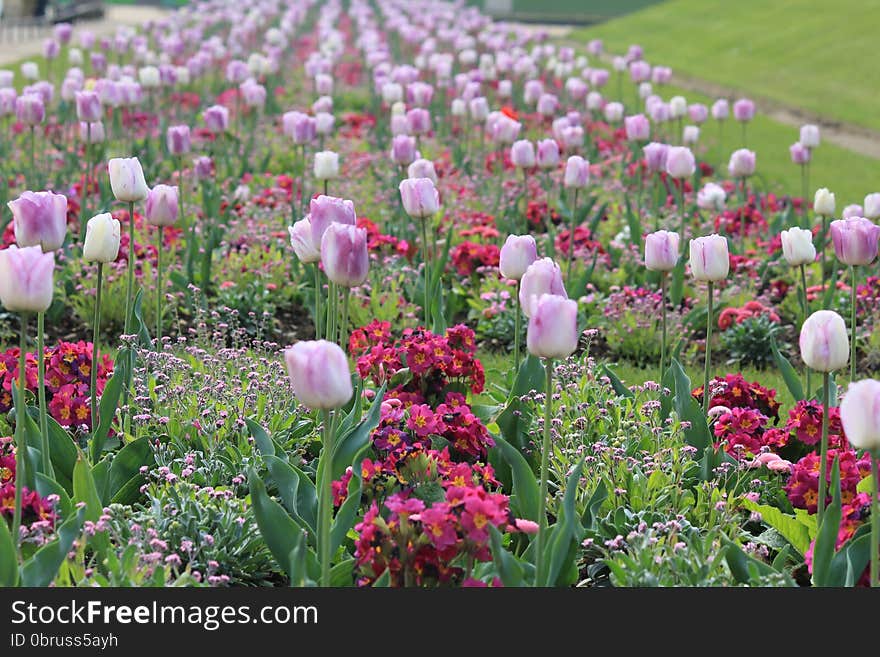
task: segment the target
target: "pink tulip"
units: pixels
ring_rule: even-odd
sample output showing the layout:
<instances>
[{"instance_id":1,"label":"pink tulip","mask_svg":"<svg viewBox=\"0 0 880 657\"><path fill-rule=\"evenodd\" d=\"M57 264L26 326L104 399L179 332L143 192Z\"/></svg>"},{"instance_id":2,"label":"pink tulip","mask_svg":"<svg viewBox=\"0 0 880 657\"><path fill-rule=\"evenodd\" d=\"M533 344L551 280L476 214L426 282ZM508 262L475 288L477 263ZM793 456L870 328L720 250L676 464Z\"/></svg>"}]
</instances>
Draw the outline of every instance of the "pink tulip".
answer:
<instances>
[{"instance_id":1,"label":"pink tulip","mask_svg":"<svg viewBox=\"0 0 880 657\"><path fill-rule=\"evenodd\" d=\"M356 226L356 213L354 208L353 201L331 196L320 195L310 201L310 212L309 217L313 244L315 249L319 251L325 231L332 223Z\"/></svg>"},{"instance_id":2,"label":"pink tulip","mask_svg":"<svg viewBox=\"0 0 880 657\"><path fill-rule=\"evenodd\" d=\"M802 326L799 339L799 345L802 359L809 368L821 372L830 372L843 368L847 364L849 356L849 344L846 325L842 317L834 311L826 310L819 310L810 315Z\"/></svg>"},{"instance_id":3,"label":"pink tulip","mask_svg":"<svg viewBox=\"0 0 880 657\"><path fill-rule=\"evenodd\" d=\"M299 260L306 264L317 262L320 260L320 249L315 247L313 240L310 218L306 217L296 222L288 228L291 246Z\"/></svg>"},{"instance_id":4,"label":"pink tulip","mask_svg":"<svg viewBox=\"0 0 880 657\"><path fill-rule=\"evenodd\" d=\"M82 122L79 123L79 131L81 142L92 144L104 143L106 136L103 122L99 122L90 123Z\"/></svg>"},{"instance_id":5,"label":"pink tulip","mask_svg":"<svg viewBox=\"0 0 880 657\"><path fill-rule=\"evenodd\" d=\"M316 341L302 341L285 350L284 359L294 393L303 404L314 410L328 410L342 407L352 398L353 390L347 357L341 348L334 343L323 340Z\"/></svg>"},{"instance_id":6,"label":"pink tulip","mask_svg":"<svg viewBox=\"0 0 880 657\"><path fill-rule=\"evenodd\" d=\"M42 99L39 95L31 93L20 96L15 100L15 111L17 120L22 123L29 126L35 126L41 124L45 118L45 105Z\"/></svg>"},{"instance_id":7,"label":"pink tulip","mask_svg":"<svg viewBox=\"0 0 880 657\"><path fill-rule=\"evenodd\" d=\"M13 226L17 245L23 247L40 246L44 252L54 251L61 248L65 240L67 229L67 196L47 191L36 192L26 191L17 199L7 203L13 217Z\"/></svg>"},{"instance_id":8,"label":"pink tulip","mask_svg":"<svg viewBox=\"0 0 880 657\"><path fill-rule=\"evenodd\" d=\"M666 173L673 178L681 179L692 177L696 169L695 159L693 154L689 148L685 147L669 147L666 159Z\"/></svg>"},{"instance_id":9,"label":"pink tulip","mask_svg":"<svg viewBox=\"0 0 880 657\"><path fill-rule=\"evenodd\" d=\"M0 251L0 301L9 312L44 312L51 306L53 290L54 252L44 253L39 246L21 248L11 244L7 249Z\"/></svg>"},{"instance_id":10,"label":"pink tulip","mask_svg":"<svg viewBox=\"0 0 880 657\"><path fill-rule=\"evenodd\" d=\"M408 135L402 134L394 137L392 141L391 154L392 161L401 166L407 166L413 162L418 157L416 138Z\"/></svg>"},{"instance_id":11,"label":"pink tulip","mask_svg":"<svg viewBox=\"0 0 880 657\"><path fill-rule=\"evenodd\" d=\"M869 220L861 217L855 217L832 221L830 225L830 231L837 259L843 264L855 266L871 264L878 255L878 239L880 239L880 227Z\"/></svg>"},{"instance_id":12,"label":"pink tulip","mask_svg":"<svg viewBox=\"0 0 880 657\"><path fill-rule=\"evenodd\" d=\"M729 272L729 254L727 240L724 236L714 235L695 238L690 241L690 257L689 262L693 279L700 281L719 281L725 279Z\"/></svg>"},{"instance_id":13,"label":"pink tulip","mask_svg":"<svg viewBox=\"0 0 880 657\"><path fill-rule=\"evenodd\" d=\"M517 167L523 169L533 168L536 163L536 159L534 147L531 141L525 140L519 140L512 145L510 153L511 162Z\"/></svg>"},{"instance_id":14,"label":"pink tulip","mask_svg":"<svg viewBox=\"0 0 880 657\"><path fill-rule=\"evenodd\" d=\"M550 294L568 297L563 283L561 271L558 265L550 258L545 257L534 261L526 270L521 279L520 290L520 304L524 313L527 317L531 317L533 305L542 294Z\"/></svg>"},{"instance_id":15,"label":"pink tulip","mask_svg":"<svg viewBox=\"0 0 880 657\"><path fill-rule=\"evenodd\" d=\"M365 230L348 224L332 223L325 231L321 241L321 262L328 279L335 284L347 288L355 287L362 284L367 278L369 266L369 260L367 242L367 234Z\"/></svg>"},{"instance_id":16,"label":"pink tulip","mask_svg":"<svg viewBox=\"0 0 880 657\"><path fill-rule=\"evenodd\" d=\"M102 116L102 110L100 100L97 94L92 91L76 91L75 98L77 117L79 121L94 122L100 121Z\"/></svg>"},{"instance_id":17,"label":"pink tulip","mask_svg":"<svg viewBox=\"0 0 880 657\"><path fill-rule=\"evenodd\" d=\"M584 188L588 185L590 177L590 163L581 156L573 155L568 158L565 169L563 181L563 185L567 188L580 189Z\"/></svg>"},{"instance_id":18,"label":"pink tulip","mask_svg":"<svg viewBox=\"0 0 880 657\"><path fill-rule=\"evenodd\" d=\"M755 107L754 102L749 99L738 99L733 106L733 112L735 120L741 122L747 122L753 120L755 113Z\"/></svg>"},{"instance_id":19,"label":"pink tulip","mask_svg":"<svg viewBox=\"0 0 880 657\"><path fill-rule=\"evenodd\" d=\"M558 166L560 156L558 144L554 139L545 139L537 142L537 153L536 162L538 166L543 169L552 169Z\"/></svg>"},{"instance_id":20,"label":"pink tulip","mask_svg":"<svg viewBox=\"0 0 880 657\"><path fill-rule=\"evenodd\" d=\"M688 114L691 121L696 124L699 125L705 122L708 117L708 108L703 104L698 103L696 104L692 104L688 106Z\"/></svg>"},{"instance_id":21,"label":"pink tulip","mask_svg":"<svg viewBox=\"0 0 880 657\"><path fill-rule=\"evenodd\" d=\"M657 173L665 171L666 167L666 162L669 149L668 145L656 142L651 142L642 148L647 169L651 172Z\"/></svg>"},{"instance_id":22,"label":"pink tulip","mask_svg":"<svg viewBox=\"0 0 880 657\"><path fill-rule=\"evenodd\" d=\"M439 194L432 180L428 178L410 178L400 182L399 189L405 211L413 218L424 218L431 217L439 211L440 207Z\"/></svg>"},{"instance_id":23,"label":"pink tulip","mask_svg":"<svg viewBox=\"0 0 880 657\"><path fill-rule=\"evenodd\" d=\"M756 156L754 152L747 149L738 149L732 153L728 166L728 171L731 176L737 178L745 178L754 174L756 163Z\"/></svg>"},{"instance_id":24,"label":"pink tulip","mask_svg":"<svg viewBox=\"0 0 880 657\"><path fill-rule=\"evenodd\" d=\"M190 127L185 125L168 126L166 138L166 143L168 151L172 156L179 156L190 152L191 146Z\"/></svg>"},{"instance_id":25,"label":"pink tulip","mask_svg":"<svg viewBox=\"0 0 880 657\"><path fill-rule=\"evenodd\" d=\"M160 184L149 191L146 200L145 209L145 213L148 224L156 226L168 226L172 225L177 221L179 212L178 203L178 187Z\"/></svg>"},{"instance_id":26,"label":"pink tulip","mask_svg":"<svg viewBox=\"0 0 880 657\"><path fill-rule=\"evenodd\" d=\"M863 209L861 205L855 204L851 204L844 207L841 213L841 218L844 219L862 217L866 217Z\"/></svg>"},{"instance_id":27,"label":"pink tulip","mask_svg":"<svg viewBox=\"0 0 880 657\"><path fill-rule=\"evenodd\" d=\"M315 119L303 113L296 111L284 113L282 118L283 130L284 134L292 139L293 143L300 145L307 144L313 141L317 135Z\"/></svg>"},{"instance_id":28,"label":"pink tulip","mask_svg":"<svg viewBox=\"0 0 880 657\"><path fill-rule=\"evenodd\" d=\"M642 114L636 114L625 118L624 124L627 140L632 141L646 141L650 136L650 124L647 118Z\"/></svg>"},{"instance_id":29,"label":"pink tulip","mask_svg":"<svg viewBox=\"0 0 880 657\"><path fill-rule=\"evenodd\" d=\"M579 336L578 327L578 310L576 301L552 294L543 294L534 301L528 325L527 340L527 348L532 355L542 358L558 359L567 358L577 349Z\"/></svg>"},{"instance_id":30,"label":"pink tulip","mask_svg":"<svg viewBox=\"0 0 880 657\"><path fill-rule=\"evenodd\" d=\"M876 454L880 448L880 381L868 379L851 383L840 405L840 413L844 431L847 439L856 449L863 450Z\"/></svg>"},{"instance_id":31,"label":"pink tulip","mask_svg":"<svg viewBox=\"0 0 880 657\"><path fill-rule=\"evenodd\" d=\"M214 105L205 109L203 113L203 118L207 129L213 133L221 133L228 131L229 121L229 111L225 106L219 105Z\"/></svg>"},{"instance_id":32,"label":"pink tulip","mask_svg":"<svg viewBox=\"0 0 880 657\"><path fill-rule=\"evenodd\" d=\"M421 108L415 108L408 111L406 114L407 123L409 130L412 134L419 135L427 134L431 128L431 116L428 110Z\"/></svg>"},{"instance_id":33,"label":"pink tulip","mask_svg":"<svg viewBox=\"0 0 880 657\"><path fill-rule=\"evenodd\" d=\"M509 235L500 251L500 262L499 267L501 275L505 278L519 281L531 264L537 260L537 248L535 239L530 235Z\"/></svg>"},{"instance_id":34,"label":"pink tulip","mask_svg":"<svg viewBox=\"0 0 880 657\"><path fill-rule=\"evenodd\" d=\"M711 111L712 117L716 120L721 121L725 120L729 117L730 111L730 107L728 101L725 99L718 99L712 104Z\"/></svg>"},{"instance_id":35,"label":"pink tulip","mask_svg":"<svg viewBox=\"0 0 880 657\"><path fill-rule=\"evenodd\" d=\"M801 165L808 163L811 158L811 151L800 142L796 142L790 146L789 150L791 159L794 164Z\"/></svg>"},{"instance_id":36,"label":"pink tulip","mask_svg":"<svg viewBox=\"0 0 880 657\"><path fill-rule=\"evenodd\" d=\"M653 271L669 272L675 268L679 258L679 251L680 237L678 233L663 230L659 230L646 236L645 247L645 260L646 268Z\"/></svg>"}]
</instances>

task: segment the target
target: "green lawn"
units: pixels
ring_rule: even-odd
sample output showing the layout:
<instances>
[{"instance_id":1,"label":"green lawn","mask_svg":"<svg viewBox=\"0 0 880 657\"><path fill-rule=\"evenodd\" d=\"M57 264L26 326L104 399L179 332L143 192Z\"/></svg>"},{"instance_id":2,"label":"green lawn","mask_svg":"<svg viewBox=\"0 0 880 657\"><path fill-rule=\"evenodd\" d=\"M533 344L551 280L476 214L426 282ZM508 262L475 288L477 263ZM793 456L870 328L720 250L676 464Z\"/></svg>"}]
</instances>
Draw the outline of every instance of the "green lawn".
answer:
<instances>
[{"instance_id":1,"label":"green lawn","mask_svg":"<svg viewBox=\"0 0 880 657\"><path fill-rule=\"evenodd\" d=\"M580 29L576 33L580 39L603 38L607 50L620 52L633 43L642 44L648 62L670 65L674 70L813 111L821 115L880 130L880 113L877 109L877 90L880 85L880 69L877 65L877 36L880 31L880 0L838 0L832 3L822 0L669 0L603 24Z\"/></svg>"}]
</instances>

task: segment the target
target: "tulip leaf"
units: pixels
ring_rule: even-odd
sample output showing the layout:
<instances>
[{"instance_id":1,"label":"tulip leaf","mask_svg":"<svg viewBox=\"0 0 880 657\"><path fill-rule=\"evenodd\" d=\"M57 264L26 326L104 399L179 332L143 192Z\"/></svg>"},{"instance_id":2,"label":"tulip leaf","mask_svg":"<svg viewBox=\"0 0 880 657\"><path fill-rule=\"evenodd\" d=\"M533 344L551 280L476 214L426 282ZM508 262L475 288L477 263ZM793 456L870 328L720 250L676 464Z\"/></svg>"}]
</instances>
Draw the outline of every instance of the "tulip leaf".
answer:
<instances>
[{"instance_id":1,"label":"tulip leaf","mask_svg":"<svg viewBox=\"0 0 880 657\"><path fill-rule=\"evenodd\" d=\"M545 585L552 586L565 582L559 582L560 575L568 573L574 564L583 529L579 521L575 508L575 502L585 461L583 457L573 469L566 481L566 487L562 502L558 510L557 519L554 532L548 546L550 554L544 554L548 564L548 573Z\"/></svg>"},{"instance_id":2,"label":"tulip leaf","mask_svg":"<svg viewBox=\"0 0 880 657\"><path fill-rule=\"evenodd\" d=\"M693 397L690 380L678 360L673 358L671 362L671 367L675 384L675 391L673 399L673 408L681 421L691 423L684 431L686 441L698 450L695 457L699 461L704 451L712 446L712 437L708 425L707 419L700 405Z\"/></svg>"},{"instance_id":3,"label":"tulip leaf","mask_svg":"<svg viewBox=\"0 0 880 657\"><path fill-rule=\"evenodd\" d=\"M384 398L385 386L376 392L375 397L364 419L339 440L334 449L332 459L333 467L332 472L333 480L339 479L344 473L347 467L354 462L355 458L369 444L371 432L378 426L381 416L381 404Z\"/></svg>"},{"instance_id":4,"label":"tulip leaf","mask_svg":"<svg viewBox=\"0 0 880 657\"><path fill-rule=\"evenodd\" d=\"M291 560L291 554L296 548L299 542L303 540L303 529L288 514L282 506L268 496L264 483L252 470L248 477L251 499L257 524L268 548L280 566L289 574L292 567Z\"/></svg>"},{"instance_id":5,"label":"tulip leaf","mask_svg":"<svg viewBox=\"0 0 880 657\"><path fill-rule=\"evenodd\" d=\"M583 513L581 517L581 522L584 528L590 529L594 527L595 522L602 505L609 495L604 480L600 480L586 505Z\"/></svg>"},{"instance_id":6,"label":"tulip leaf","mask_svg":"<svg viewBox=\"0 0 880 657\"><path fill-rule=\"evenodd\" d=\"M122 349L117 357L114 367L114 373L106 383L99 402L99 423L91 439L89 450L92 463L97 463L101 456L113 422L115 418L122 390L128 385L129 377L129 364L132 357L130 350Z\"/></svg>"},{"instance_id":7,"label":"tulip leaf","mask_svg":"<svg viewBox=\"0 0 880 657\"><path fill-rule=\"evenodd\" d=\"M309 477L299 469L275 456L265 456L264 461L275 484L284 506L298 523L311 531L311 535L315 535L315 529L317 525L317 495L315 486Z\"/></svg>"},{"instance_id":8,"label":"tulip leaf","mask_svg":"<svg viewBox=\"0 0 880 657\"><path fill-rule=\"evenodd\" d=\"M500 454L511 470L513 483L511 495L511 504L518 512L518 516L535 522L539 522L540 504L540 491L538 482L530 465L521 452L514 447L503 438L496 436L493 450Z\"/></svg>"},{"instance_id":9,"label":"tulip leaf","mask_svg":"<svg viewBox=\"0 0 880 657\"><path fill-rule=\"evenodd\" d=\"M768 564L745 554L739 545L723 536L724 546L724 554L732 575L739 583L748 584L754 580L755 576L771 574L777 572L774 568Z\"/></svg>"},{"instance_id":10,"label":"tulip leaf","mask_svg":"<svg viewBox=\"0 0 880 657\"><path fill-rule=\"evenodd\" d=\"M61 517L67 517L70 513L73 507L69 496L66 490L55 480L42 473L37 473L36 478L36 488L38 493L44 498L55 493L59 498L58 507Z\"/></svg>"},{"instance_id":11,"label":"tulip leaf","mask_svg":"<svg viewBox=\"0 0 880 657\"><path fill-rule=\"evenodd\" d=\"M813 557L813 584L819 587L832 586L832 566L842 513L840 482L840 472L838 458L835 457L832 468L831 488L832 496L832 503L825 509L822 522L818 529L818 533L815 542Z\"/></svg>"},{"instance_id":12,"label":"tulip leaf","mask_svg":"<svg viewBox=\"0 0 880 657\"><path fill-rule=\"evenodd\" d=\"M746 498L741 502L747 509L761 514L762 520L765 524L779 532L802 557L807 551L811 541L809 528L796 517L785 514L774 506L755 503Z\"/></svg>"},{"instance_id":13,"label":"tulip leaf","mask_svg":"<svg viewBox=\"0 0 880 657\"><path fill-rule=\"evenodd\" d=\"M681 256L672 272L671 281L669 291L669 295L672 306L677 307L681 304L684 294L685 257Z\"/></svg>"},{"instance_id":14,"label":"tulip leaf","mask_svg":"<svg viewBox=\"0 0 880 657\"><path fill-rule=\"evenodd\" d=\"M17 585L19 576L18 558L16 552L16 547L8 525L5 519L0 519L0 587L13 587Z\"/></svg>"},{"instance_id":15,"label":"tulip leaf","mask_svg":"<svg viewBox=\"0 0 880 657\"><path fill-rule=\"evenodd\" d=\"M771 346L773 355L778 368L789 391L792 395L795 401L799 401L805 398L804 392L800 378L792 365L779 350L775 338L771 337Z\"/></svg>"},{"instance_id":16,"label":"tulip leaf","mask_svg":"<svg viewBox=\"0 0 880 657\"><path fill-rule=\"evenodd\" d=\"M502 534L495 526L490 523L489 526L491 551L494 564L500 578L505 587L518 587L522 586L524 577L523 566L516 557L504 548L502 544Z\"/></svg>"},{"instance_id":17,"label":"tulip leaf","mask_svg":"<svg viewBox=\"0 0 880 657\"><path fill-rule=\"evenodd\" d=\"M353 469L352 477L348 484L347 497L340 507L333 521L331 531L331 553L335 553L337 549L343 542L347 533L354 525L360 508L362 489L362 478L360 466L356 465Z\"/></svg>"},{"instance_id":18,"label":"tulip leaf","mask_svg":"<svg viewBox=\"0 0 880 657\"><path fill-rule=\"evenodd\" d=\"M603 375L607 376L614 391L620 396L626 398L633 398L633 392L626 386L623 383L609 367L607 364L604 364L601 370Z\"/></svg>"},{"instance_id":19,"label":"tulip leaf","mask_svg":"<svg viewBox=\"0 0 880 657\"><path fill-rule=\"evenodd\" d=\"M114 455L110 464L108 474L108 483L105 498L112 498L134 478L140 479L143 484L143 478L140 474L141 467L150 464L153 460L153 453L149 438L145 436L128 443Z\"/></svg>"},{"instance_id":20,"label":"tulip leaf","mask_svg":"<svg viewBox=\"0 0 880 657\"><path fill-rule=\"evenodd\" d=\"M839 272L837 267L833 267L831 279L828 282L827 287L823 295L823 303L822 308L826 309L832 307L834 295L837 291L837 285Z\"/></svg>"}]
</instances>

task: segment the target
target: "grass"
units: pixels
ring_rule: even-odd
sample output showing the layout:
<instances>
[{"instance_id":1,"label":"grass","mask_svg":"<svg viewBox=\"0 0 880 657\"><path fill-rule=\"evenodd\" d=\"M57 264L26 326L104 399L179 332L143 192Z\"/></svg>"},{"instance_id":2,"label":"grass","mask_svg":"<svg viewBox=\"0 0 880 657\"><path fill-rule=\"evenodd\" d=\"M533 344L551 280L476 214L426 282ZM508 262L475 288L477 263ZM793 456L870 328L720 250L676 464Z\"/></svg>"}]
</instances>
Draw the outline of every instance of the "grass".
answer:
<instances>
[{"instance_id":1,"label":"grass","mask_svg":"<svg viewBox=\"0 0 880 657\"><path fill-rule=\"evenodd\" d=\"M877 111L875 91L880 84L880 71L873 56L880 24L880 0L839 0L831 4L823 0L736 0L670 0L603 24L577 30L575 34L580 39L602 38L609 52L622 52L632 43L643 45L647 61L671 66L673 70L777 101L804 108L822 116L880 130L880 115Z\"/></svg>"}]
</instances>

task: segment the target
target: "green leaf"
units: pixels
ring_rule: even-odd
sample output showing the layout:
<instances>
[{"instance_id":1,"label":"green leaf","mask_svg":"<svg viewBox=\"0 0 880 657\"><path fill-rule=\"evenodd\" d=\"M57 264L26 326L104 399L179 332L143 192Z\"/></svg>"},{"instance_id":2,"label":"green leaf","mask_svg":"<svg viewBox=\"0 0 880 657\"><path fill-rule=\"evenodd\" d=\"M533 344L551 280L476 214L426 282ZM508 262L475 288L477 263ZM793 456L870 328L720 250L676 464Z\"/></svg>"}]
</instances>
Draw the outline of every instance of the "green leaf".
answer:
<instances>
[{"instance_id":1,"label":"green leaf","mask_svg":"<svg viewBox=\"0 0 880 657\"><path fill-rule=\"evenodd\" d=\"M352 586L354 579L354 572L355 560L352 558L348 558L336 564L331 568L330 579L330 583L331 587L348 587Z\"/></svg>"},{"instance_id":2,"label":"green leaf","mask_svg":"<svg viewBox=\"0 0 880 657\"><path fill-rule=\"evenodd\" d=\"M540 488L534 472L528 462L517 449L501 437L495 437L496 444L494 448L508 464L512 470L513 486L511 493L511 503L517 508L519 517L535 522L539 522L540 504Z\"/></svg>"},{"instance_id":3,"label":"green leaf","mask_svg":"<svg viewBox=\"0 0 880 657\"><path fill-rule=\"evenodd\" d=\"M86 509L80 509L77 513L64 522L58 529L56 539L37 550L31 558L23 564L21 571L21 584L26 587L45 587L51 583L68 554L75 539L79 536L86 514Z\"/></svg>"},{"instance_id":4,"label":"green leaf","mask_svg":"<svg viewBox=\"0 0 880 657\"><path fill-rule=\"evenodd\" d=\"M861 577L870 560L870 531L867 523L861 526L862 533L854 535L833 557L831 570L833 578L829 585L839 587L854 587Z\"/></svg>"},{"instance_id":5,"label":"green leaf","mask_svg":"<svg viewBox=\"0 0 880 657\"><path fill-rule=\"evenodd\" d=\"M296 547L298 541L302 540L302 528L289 516L282 506L268 496L264 484L255 472L251 471L248 478L254 512L258 526L267 546L282 569L290 575L291 566L290 557L292 552Z\"/></svg>"},{"instance_id":6,"label":"green leaf","mask_svg":"<svg viewBox=\"0 0 880 657\"><path fill-rule=\"evenodd\" d=\"M594 528L594 524L602 505L608 496L607 488L605 484L604 480L600 480L589 500L582 515L581 520L583 526L588 529Z\"/></svg>"},{"instance_id":7,"label":"green leaf","mask_svg":"<svg viewBox=\"0 0 880 657\"><path fill-rule=\"evenodd\" d=\"M68 517L72 510L73 506L67 491L55 480L42 473L37 473L36 478L36 484L37 492L43 497L53 494L58 495L61 517Z\"/></svg>"},{"instance_id":8,"label":"green leaf","mask_svg":"<svg viewBox=\"0 0 880 657\"><path fill-rule=\"evenodd\" d=\"M136 294L132 307L132 313L134 321L132 325L132 332L137 335L142 346L149 348L151 345L151 340L148 328L143 316L142 304L143 300L143 288L139 288Z\"/></svg>"},{"instance_id":9,"label":"green leaf","mask_svg":"<svg viewBox=\"0 0 880 657\"><path fill-rule=\"evenodd\" d=\"M288 460L286 454L282 452L279 454L276 453L275 445L266 430L259 424L250 418L246 418L245 422L251 435L254 439L256 445L261 455L265 457L278 455L280 459L286 462Z\"/></svg>"},{"instance_id":10,"label":"green leaf","mask_svg":"<svg viewBox=\"0 0 880 657\"><path fill-rule=\"evenodd\" d=\"M604 364L601 369L602 373L609 378L612 387L619 396L627 398L633 398L633 392L626 386L622 382L613 371L609 368L607 364Z\"/></svg>"},{"instance_id":11,"label":"green leaf","mask_svg":"<svg viewBox=\"0 0 880 657\"><path fill-rule=\"evenodd\" d=\"M73 492L72 484L73 470L76 462L77 450L71 437L64 428L60 426L54 418L48 416L47 421L50 450L50 457L52 461L56 481L69 493Z\"/></svg>"},{"instance_id":12,"label":"green leaf","mask_svg":"<svg viewBox=\"0 0 880 657\"><path fill-rule=\"evenodd\" d=\"M0 518L0 587L15 587L18 583L19 574L18 559L14 542L8 525L5 519Z\"/></svg>"},{"instance_id":13,"label":"green leaf","mask_svg":"<svg viewBox=\"0 0 880 657\"><path fill-rule=\"evenodd\" d=\"M288 566L284 569L289 573L291 587L302 587L313 585L314 581L309 575L309 553L311 552L307 546L306 536L306 532L300 529L293 537L293 546L288 556ZM314 554L310 555L314 558Z\"/></svg>"},{"instance_id":14,"label":"green leaf","mask_svg":"<svg viewBox=\"0 0 880 657\"><path fill-rule=\"evenodd\" d=\"M103 505L94 480L90 466L82 453L80 453L75 466L73 475L74 497L74 501L79 502L84 502L86 506L85 519L93 522L97 522L103 512Z\"/></svg>"},{"instance_id":15,"label":"green leaf","mask_svg":"<svg viewBox=\"0 0 880 657\"><path fill-rule=\"evenodd\" d=\"M841 500L839 464L836 456L832 468L832 478L831 482L832 502L825 510L822 523L819 527L813 554L813 584L818 587L832 586L832 565L842 512Z\"/></svg>"},{"instance_id":16,"label":"green leaf","mask_svg":"<svg viewBox=\"0 0 880 657\"><path fill-rule=\"evenodd\" d=\"M112 498L134 477L140 477L140 468L153 462L153 452L149 438L145 436L127 444L115 454L109 467L109 478L107 490L104 496Z\"/></svg>"},{"instance_id":17,"label":"green leaf","mask_svg":"<svg viewBox=\"0 0 880 657\"><path fill-rule=\"evenodd\" d=\"M521 364L516 377L505 408L498 416L496 421L505 440L522 452L528 445L528 432L532 424L533 411L529 406L521 402L519 398L532 390L543 391L545 386L545 369L538 358L529 354Z\"/></svg>"},{"instance_id":18,"label":"green leaf","mask_svg":"<svg viewBox=\"0 0 880 657\"><path fill-rule=\"evenodd\" d=\"M101 456L115 416L121 394L129 379L128 366L131 356L129 350L121 350L115 362L114 373L106 383L99 402L99 424L90 441L89 450L92 463L97 463Z\"/></svg>"},{"instance_id":19,"label":"green leaf","mask_svg":"<svg viewBox=\"0 0 880 657\"><path fill-rule=\"evenodd\" d=\"M856 488L858 493L868 493L870 494L873 489L873 475L869 475L863 479L859 481Z\"/></svg>"},{"instance_id":20,"label":"green leaf","mask_svg":"<svg viewBox=\"0 0 880 657\"><path fill-rule=\"evenodd\" d=\"M741 548L734 542L724 537L726 560L735 579L739 582L744 584L748 584L753 580L752 573L761 574L770 574L776 571L769 565L745 554Z\"/></svg>"},{"instance_id":21,"label":"green leaf","mask_svg":"<svg viewBox=\"0 0 880 657\"><path fill-rule=\"evenodd\" d=\"M759 504L745 498L742 503L747 509L760 513L765 524L779 532L802 557L809 548L811 539L808 527L801 522L797 517L785 514L774 506Z\"/></svg>"},{"instance_id":22,"label":"green leaf","mask_svg":"<svg viewBox=\"0 0 880 657\"><path fill-rule=\"evenodd\" d=\"M585 460L582 458L574 468L567 479L565 492L553 535L549 543L549 553L547 579L542 584L548 586L553 586L557 584L560 573L569 570L577 553L575 548L579 545L583 529L580 524L575 508L575 500Z\"/></svg>"},{"instance_id":23,"label":"green leaf","mask_svg":"<svg viewBox=\"0 0 880 657\"><path fill-rule=\"evenodd\" d=\"M822 308L831 308L833 304L832 304L834 295L837 291L836 283L838 282L839 271L836 266L832 268L832 275L830 281L828 281L828 286L823 297L823 303Z\"/></svg>"},{"instance_id":24,"label":"green leaf","mask_svg":"<svg viewBox=\"0 0 880 657\"><path fill-rule=\"evenodd\" d=\"M521 587L524 583L524 575L523 566L517 558L503 547L502 542L502 534L495 526L490 523L489 525L491 551L494 564L500 578L505 587Z\"/></svg>"},{"instance_id":25,"label":"green leaf","mask_svg":"<svg viewBox=\"0 0 880 657\"><path fill-rule=\"evenodd\" d=\"M283 503L288 510L298 522L306 528L311 530L311 535L316 536L317 518L317 496L316 487L308 475L298 468L274 456L263 458L278 489Z\"/></svg>"},{"instance_id":26,"label":"green leaf","mask_svg":"<svg viewBox=\"0 0 880 657\"><path fill-rule=\"evenodd\" d=\"M673 407L680 419L689 422L691 426L683 432L687 442L698 450L695 456L698 461L701 457L704 451L712 446L712 439L706 416L703 412L701 405L693 398L690 381L677 359L672 359L671 364L675 386L675 392L673 400Z\"/></svg>"},{"instance_id":27,"label":"green leaf","mask_svg":"<svg viewBox=\"0 0 880 657\"><path fill-rule=\"evenodd\" d=\"M684 294L685 259L682 255L679 259L674 269L673 269L669 291L671 304L676 308L681 304Z\"/></svg>"},{"instance_id":28,"label":"green leaf","mask_svg":"<svg viewBox=\"0 0 880 657\"><path fill-rule=\"evenodd\" d=\"M796 402L805 399L804 392L800 378L792 365L779 350L774 337L771 337L771 346L773 355L778 368L789 391L792 395Z\"/></svg>"},{"instance_id":29,"label":"green leaf","mask_svg":"<svg viewBox=\"0 0 880 657\"><path fill-rule=\"evenodd\" d=\"M390 586L390 573L388 569L387 569L376 579L372 585L372 587L377 588L386 588Z\"/></svg>"},{"instance_id":30,"label":"green leaf","mask_svg":"<svg viewBox=\"0 0 880 657\"><path fill-rule=\"evenodd\" d=\"M357 455L369 445L370 435L374 429L378 426L381 416L380 410L385 390L384 385L376 394L369 410L363 420L337 443L334 449L332 461L333 465L332 473L334 481L338 479L344 474L346 468L353 463Z\"/></svg>"},{"instance_id":31,"label":"green leaf","mask_svg":"<svg viewBox=\"0 0 880 657\"><path fill-rule=\"evenodd\" d=\"M343 542L348 532L353 526L360 510L362 490L362 479L360 465L354 465L351 480L349 481L347 497L340 507L332 523L331 532L331 553L335 553L337 549Z\"/></svg>"},{"instance_id":32,"label":"green leaf","mask_svg":"<svg viewBox=\"0 0 880 657\"><path fill-rule=\"evenodd\" d=\"M139 474L134 476L118 489L113 495L110 501L113 504L120 504L129 506L134 504L140 500L143 496L141 489L147 479L142 475Z\"/></svg>"}]
</instances>

